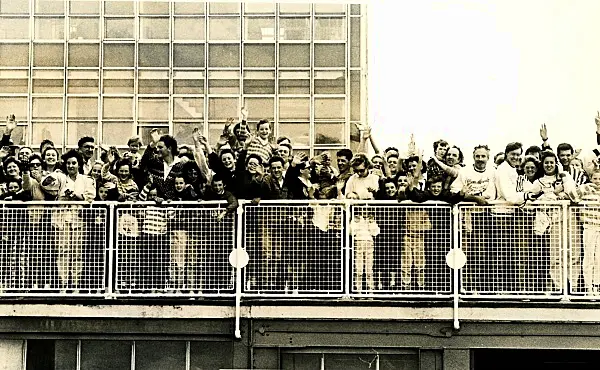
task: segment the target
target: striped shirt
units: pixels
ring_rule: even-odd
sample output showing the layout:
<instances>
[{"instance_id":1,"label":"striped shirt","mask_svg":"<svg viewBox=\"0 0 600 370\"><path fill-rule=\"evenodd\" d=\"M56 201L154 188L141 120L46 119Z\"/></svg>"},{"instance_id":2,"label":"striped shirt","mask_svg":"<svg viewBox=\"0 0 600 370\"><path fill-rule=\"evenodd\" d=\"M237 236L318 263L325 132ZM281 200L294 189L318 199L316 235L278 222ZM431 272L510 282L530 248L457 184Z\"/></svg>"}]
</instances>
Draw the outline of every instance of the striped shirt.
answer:
<instances>
[{"instance_id":1,"label":"striped shirt","mask_svg":"<svg viewBox=\"0 0 600 370\"><path fill-rule=\"evenodd\" d=\"M158 235L163 235L167 233L167 211L156 207L148 207L145 211L145 217L143 221L143 225L142 232L147 234Z\"/></svg>"},{"instance_id":2,"label":"striped shirt","mask_svg":"<svg viewBox=\"0 0 600 370\"><path fill-rule=\"evenodd\" d=\"M253 137L248 144L247 149L247 156L250 156L252 154L258 155L263 160L263 165L266 165L271 158L273 154L273 146L268 140L264 140L259 137Z\"/></svg>"}]
</instances>

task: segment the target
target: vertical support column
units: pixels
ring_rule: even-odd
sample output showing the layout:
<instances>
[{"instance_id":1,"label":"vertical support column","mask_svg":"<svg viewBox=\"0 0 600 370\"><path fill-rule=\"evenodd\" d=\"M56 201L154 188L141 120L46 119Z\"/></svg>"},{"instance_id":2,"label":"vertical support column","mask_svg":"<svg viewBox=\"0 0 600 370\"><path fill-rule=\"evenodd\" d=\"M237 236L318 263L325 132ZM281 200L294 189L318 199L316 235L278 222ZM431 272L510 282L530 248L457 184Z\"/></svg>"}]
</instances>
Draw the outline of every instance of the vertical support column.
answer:
<instances>
[{"instance_id":1,"label":"vertical support column","mask_svg":"<svg viewBox=\"0 0 600 370\"><path fill-rule=\"evenodd\" d=\"M563 296L562 301L569 301L569 284L568 286L570 280L568 275L570 263L569 256L570 256L569 249L569 239L568 237L570 228L569 227L569 215L566 201L560 204L561 210L561 233L562 269L562 282L563 290L562 294Z\"/></svg>"},{"instance_id":2,"label":"vertical support column","mask_svg":"<svg viewBox=\"0 0 600 370\"><path fill-rule=\"evenodd\" d=\"M117 224L117 216L115 208L115 205L111 203L107 211L108 212L107 217L110 221L107 225L109 229L108 236L108 272L105 276L106 280L106 288L105 297L108 299L115 299L114 295L113 278L115 278L115 271L114 267L115 263L115 259L114 252L115 254L114 242L115 236L114 229Z\"/></svg>"},{"instance_id":3,"label":"vertical support column","mask_svg":"<svg viewBox=\"0 0 600 370\"><path fill-rule=\"evenodd\" d=\"M454 259L452 268L453 274L453 327L456 331L460 329L459 317L458 313L459 307L459 271L458 264L456 260L458 253L453 253L453 257ZM457 249L461 249L459 234L460 222L459 214L460 212L458 206L453 206L451 211L452 215L452 222L451 227L453 234L453 248L456 252Z\"/></svg>"},{"instance_id":4,"label":"vertical support column","mask_svg":"<svg viewBox=\"0 0 600 370\"><path fill-rule=\"evenodd\" d=\"M236 275L236 290L235 313L235 338L241 339L240 319L241 313L241 307L242 271L242 267L240 261L240 257L242 250L242 246L243 236L242 238L244 224L243 221L243 204L240 203L237 210L236 235L236 259L235 263Z\"/></svg>"},{"instance_id":5,"label":"vertical support column","mask_svg":"<svg viewBox=\"0 0 600 370\"><path fill-rule=\"evenodd\" d=\"M344 228L343 232L344 238L344 245L342 250L346 252L343 254L345 262L344 271L344 295L346 298L350 298L352 285L351 282L352 274L351 257L352 249L351 251L350 234L350 229L351 209L350 202L346 201L344 204L344 211L345 215L344 220Z\"/></svg>"}]
</instances>

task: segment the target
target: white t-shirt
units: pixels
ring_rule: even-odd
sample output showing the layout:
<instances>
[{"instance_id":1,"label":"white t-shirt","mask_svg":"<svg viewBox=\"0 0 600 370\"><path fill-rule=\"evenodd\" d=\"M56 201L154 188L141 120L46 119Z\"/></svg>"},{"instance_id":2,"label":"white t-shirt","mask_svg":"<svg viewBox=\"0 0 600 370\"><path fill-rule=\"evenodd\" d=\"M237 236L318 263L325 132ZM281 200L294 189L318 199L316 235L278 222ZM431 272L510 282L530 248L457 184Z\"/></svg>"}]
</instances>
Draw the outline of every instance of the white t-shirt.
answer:
<instances>
[{"instance_id":1,"label":"white t-shirt","mask_svg":"<svg viewBox=\"0 0 600 370\"><path fill-rule=\"evenodd\" d=\"M481 172L476 170L473 166L461 168L456 179L452 183L450 188L451 192L458 193L466 186L470 186L472 190L467 193L470 195L482 196L490 200L494 200L496 198L495 177L495 169L491 166L487 166L485 170Z\"/></svg>"},{"instance_id":2,"label":"white t-shirt","mask_svg":"<svg viewBox=\"0 0 600 370\"><path fill-rule=\"evenodd\" d=\"M374 199L374 193L368 191L369 188L373 189L376 193L379 189L379 176L369 173L366 177L361 177L357 174L353 174L348 180L346 184L344 195L347 197L349 193L356 193L361 200L369 200Z\"/></svg>"}]
</instances>

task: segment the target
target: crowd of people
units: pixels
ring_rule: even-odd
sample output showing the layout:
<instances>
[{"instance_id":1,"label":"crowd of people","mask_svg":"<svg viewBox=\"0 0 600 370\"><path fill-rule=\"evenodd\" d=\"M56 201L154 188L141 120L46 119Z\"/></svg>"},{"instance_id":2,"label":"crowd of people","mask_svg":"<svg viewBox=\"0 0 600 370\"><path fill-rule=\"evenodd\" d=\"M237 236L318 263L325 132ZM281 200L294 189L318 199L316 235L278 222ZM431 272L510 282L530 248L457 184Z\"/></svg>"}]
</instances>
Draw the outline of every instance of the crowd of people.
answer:
<instances>
[{"instance_id":1,"label":"crowd of people","mask_svg":"<svg viewBox=\"0 0 600 370\"><path fill-rule=\"evenodd\" d=\"M510 143L490 161L490 149L485 145L477 145L472 152L474 165L465 167L462 149L441 139L433 143L434 156L427 162L412 140L406 155L394 146L380 151L369 127L360 125L360 144L356 154L347 148L336 151L336 166L328 152L312 157L295 153L292 140L286 137L272 138L272 122L260 120L251 128L246 119L248 112L243 107L240 122L227 124L215 147L197 130L192 133L194 146L178 145L176 139L155 129L145 150L140 136L130 137L126 151L99 146L94 137L79 138L78 147L61 154L51 141L44 139L39 148L12 145L11 135L16 127L14 116L8 117L4 134L0 142L0 200L7 202L48 201L114 201L118 202L225 201L227 205L214 215L215 222L220 222L234 214L240 198L259 206L262 200L391 200L416 203L439 201L455 204L466 201L496 207L475 209L468 214L465 228L474 235L464 248L470 261L487 260L469 268L472 278L463 282L468 289L485 291L562 290L560 240L554 237L558 223L556 213L549 208L532 211L505 206L523 206L547 201L568 200L575 203L600 200L600 168L597 157L585 162L570 144L560 143L554 151L550 145L545 124L540 129L542 145L525 148L518 142ZM375 211L368 208L354 214L350 224L353 243L355 273L354 290L423 289L428 285L427 267L430 262L426 249L435 223L427 209L406 207L396 229L384 228ZM149 277L121 281L128 289L194 291L203 289L186 271L189 266L197 266L192 239L179 218L159 207L149 206L118 228L122 237L132 238L137 262L125 261L130 271ZM310 269L307 259L286 257L286 243L290 244L289 235L265 230L292 219L328 232L327 221L340 216L334 212L316 210L308 217L293 212L259 215L250 223L256 227L253 246L249 251L254 268L249 269L248 290L267 288L293 291L320 287L319 281L307 279ZM90 288L82 246L90 240L86 233L89 222L82 214L80 206L54 207L48 214L46 235L54 235L50 252L36 251L35 255L46 256L28 262L28 279L19 279L22 288L35 289L52 285L43 275L55 270L57 289L78 291L85 280ZM581 288L590 294L598 294L600 286L600 214L586 210L570 227L576 241L571 246L569 284ZM27 245L39 228L31 227L20 236L6 236L10 228L5 225L3 244L4 254ZM397 257L394 263L381 263L380 245L391 243L381 238L393 238ZM2 275L12 274L11 262L4 261ZM153 247L158 256L145 257L144 249ZM492 280L493 265L504 276ZM6 279L1 283L6 287L17 287ZM598 134L600 130L600 113L595 119ZM514 230L532 230L525 237ZM330 273L332 281L336 279L336 271ZM33 243L40 249L43 243Z\"/></svg>"}]
</instances>

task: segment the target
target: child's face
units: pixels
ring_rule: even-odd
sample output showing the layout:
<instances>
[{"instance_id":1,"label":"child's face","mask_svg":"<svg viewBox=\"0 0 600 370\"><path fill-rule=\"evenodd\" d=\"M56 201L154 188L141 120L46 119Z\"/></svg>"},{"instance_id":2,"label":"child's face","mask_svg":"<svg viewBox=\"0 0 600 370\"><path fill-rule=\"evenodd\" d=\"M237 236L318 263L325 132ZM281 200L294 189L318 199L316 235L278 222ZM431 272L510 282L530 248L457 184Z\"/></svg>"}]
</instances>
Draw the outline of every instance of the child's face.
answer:
<instances>
[{"instance_id":1,"label":"child's face","mask_svg":"<svg viewBox=\"0 0 600 370\"><path fill-rule=\"evenodd\" d=\"M222 161L224 166L228 169L233 169L235 162L235 160L232 154L230 153L226 153L221 156L221 161Z\"/></svg>"},{"instance_id":2,"label":"child's face","mask_svg":"<svg viewBox=\"0 0 600 370\"><path fill-rule=\"evenodd\" d=\"M140 148L140 144L139 142L135 142L129 145L129 151L132 153L138 153L138 152Z\"/></svg>"},{"instance_id":3,"label":"child's face","mask_svg":"<svg viewBox=\"0 0 600 370\"><path fill-rule=\"evenodd\" d=\"M406 176L399 176L397 180L397 189L406 189L408 186L408 177Z\"/></svg>"},{"instance_id":4,"label":"child's face","mask_svg":"<svg viewBox=\"0 0 600 370\"><path fill-rule=\"evenodd\" d=\"M390 197L395 197L397 192L397 185L391 182L387 182L385 185L385 190L386 194Z\"/></svg>"},{"instance_id":5,"label":"child's face","mask_svg":"<svg viewBox=\"0 0 600 370\"><path fill-rule=\"evenodd\" d=\"M152 189L148 194L148 200L155 200L157 197L157 191L156 189Z\"/></svg>"},{"instance_id":6,"label":"child's face","mask_svg":"<svg viewBox=\"0 0 600 370\"><path fill-rule=\"evenodd\" d=\"M107 200L109 191L108 190L106 187L102 186L98 189L98 193L100 200Z\"/></svg>"},{"instance_id":7,"label":"child's face","mask_svg":"<svg viewBox=\"0 0 600 370\"><path fill-rule=\"evenodd\" d=\"M102 165L98 164L96 164L92 167L91 172L91 176L96 180L100 179L101 175Z\"/></svg>"},{"instance_id":8,"label":"child's face","mask_svg":"<svg viewBox=\"0 0 600 370\"><path fill-rule=\"evenodd\" d=\"M128 179L130 176L130 170L129 166L125 165L119 167L118 172L119 179L123 181Z\"/></svg>"},{"instance_id":9,"label":"child's face","mask_svg":"<svg viewBox=\"0 0 600 370\"><path fill-rule=\"evenodd\" d=\"M573 168L575 168L581 170L583 169L583 166L581 160L577 159L572 159L570 163L570 167Z\"/></svg>"},{"instance_id":10,"label":"child's face","mask_svg":"<svg viewBox=\"0 0 600 370\"><path fill-rule=\"evenodd\" d=\"M213 191L217 193L217 194L221 194L224 190L224 184L222 180L218 180L220 181L213 181L212 185Z\"/></svg>"},{"instance_id":11,"label":"child's face","mask_svg":"<svg viewBox=\"0 0 600 370\"><path fill-rule=\"evenodd\" d=\"M594 185L600 186L600 172L596 172L592 174L591 181Z\"/></svg>"},{"instance_id":12,"label":"child's face","mask_svg":"<svg viewBox=\"0 0 600 370\"><path fill-rule=\"evenodd\" d=\"M186 183L185 185L185 180L181 177L176 177L175 182L175 190L178 192L180 192L184 190Z\"/></svg>"},{"instance_id":13,"label":"child's face","mask_svg":"<svg viewBox=\"0 0 600 370\"><path fill-rule=\"evenodd\" d=\"M16 182L9 182L7 187L8 191L12 193L17 193L19 190L20 192L20 187L18 183Z\"/></svg>"},{"instance_id":14,"label":"child's face","mask_svg":"<svg viewBox=\"0 0 600 370\"><path fill-rule=\"evenodd\" d=\"M258 134L261 139L267 139L269 136L271 132L270 124L268 123L263 123L265 124L261 124L258 128Z\"/></svg>"},{"instance_id":15,"label":"child's face","mask_svg":"<svg viewBox=\"0 0 600 370\"><path fill-rule=\"evenodd\" d=\"M436 182L431 184L430 185L430 191L432 195L437 196L441 194L443 186L442 187L442 182Z\"/></svg>"}]
</instances>

